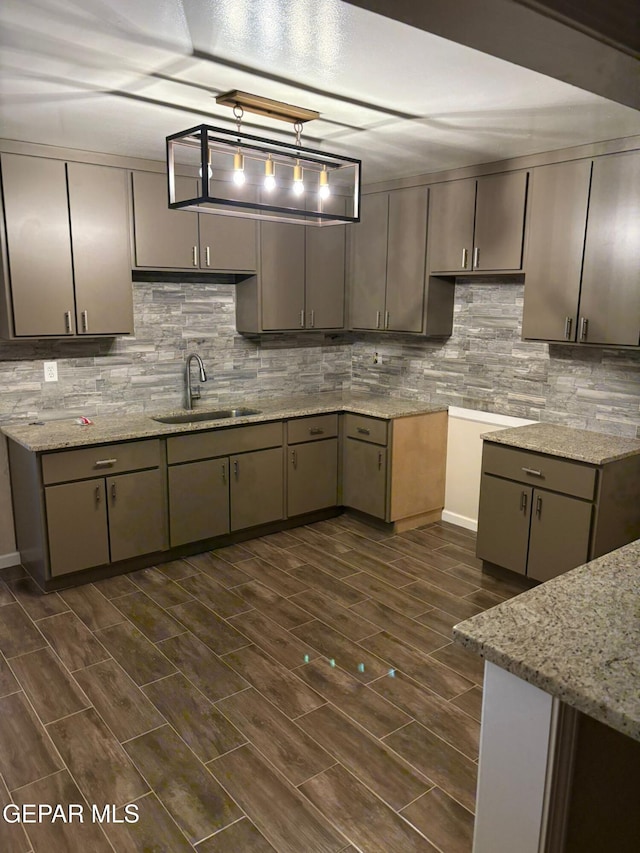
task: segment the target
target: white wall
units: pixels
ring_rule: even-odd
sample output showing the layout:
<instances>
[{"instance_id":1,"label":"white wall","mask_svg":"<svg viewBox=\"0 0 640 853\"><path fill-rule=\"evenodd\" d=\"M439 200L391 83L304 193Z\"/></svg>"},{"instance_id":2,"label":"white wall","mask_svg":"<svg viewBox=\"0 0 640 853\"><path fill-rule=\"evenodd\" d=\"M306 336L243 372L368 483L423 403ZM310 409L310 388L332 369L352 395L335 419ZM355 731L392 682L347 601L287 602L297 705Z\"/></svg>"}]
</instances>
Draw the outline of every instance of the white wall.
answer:
<instances>
[{"instance_id":1,"label":"white wall","mask_svg":"<svg viewBox=\"0 0 640 853\"><path fill-rule=\"evenodd\" d=\"M495 430L535 423L534 421L456 407L449 408L445 503L442 519L472 530L477 530L477 525L481 470L482 442L481 435Z\"/></svg>"}]
</instances>

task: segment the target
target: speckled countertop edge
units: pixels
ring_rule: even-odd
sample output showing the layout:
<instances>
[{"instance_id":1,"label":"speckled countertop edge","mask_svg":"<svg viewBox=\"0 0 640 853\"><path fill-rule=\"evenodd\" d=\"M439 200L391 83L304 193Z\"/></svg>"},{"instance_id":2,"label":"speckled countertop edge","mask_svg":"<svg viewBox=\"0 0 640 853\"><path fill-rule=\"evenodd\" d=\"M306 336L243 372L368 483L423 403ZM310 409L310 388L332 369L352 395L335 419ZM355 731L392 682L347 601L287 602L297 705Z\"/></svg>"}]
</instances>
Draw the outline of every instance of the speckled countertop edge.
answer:
<instances>
[{"instance_id":1,"label":"speckled countertop edge","mask_svg":"<svg viewBox=\"0 0 640 853\"><path fill-rule=\"evenodd\" d=\"M635 739L640 741L640 539L454 626L454 640L489 661L547 692L580 711Z\"/></svg>"},{"instance_id":2,"label":"speckled countertop edge","mask_svg":"<svg viewBox=\"0 0 640 853\"><path fill-rule=\"evenodd\" d=\"M587 430L573 428L553 424L537 423L485 433L481 436L484 440L510 446L597 465L605 464L640 453L640 440L605 434Z\"/></svg>"},{"instance_id":3,"label":"speckled countertop edge","mask_svg":"<svg viewBox=\"0 0 640 853\"><path fill-rule=\"evenodd\" d=\"M153 420L154 416L165 416L173 414L185 414L185 409L166 412L92 416L93 425L84 426L75 423L73 418L47 421L41 424L25 423L8 424L2 427L2 433L32 452L43 452L148 438L155 438L266 422L276 420L337 412L349 412L374 417L389 419L446 411L448 407L440 405L435 406L420 401L353 393L323 392L315 395L273 398L253 398L196 407L195 411L240 407L259 409L259 414L240 417L176 424L164 424Z\"/></svg>"}]
</instances>

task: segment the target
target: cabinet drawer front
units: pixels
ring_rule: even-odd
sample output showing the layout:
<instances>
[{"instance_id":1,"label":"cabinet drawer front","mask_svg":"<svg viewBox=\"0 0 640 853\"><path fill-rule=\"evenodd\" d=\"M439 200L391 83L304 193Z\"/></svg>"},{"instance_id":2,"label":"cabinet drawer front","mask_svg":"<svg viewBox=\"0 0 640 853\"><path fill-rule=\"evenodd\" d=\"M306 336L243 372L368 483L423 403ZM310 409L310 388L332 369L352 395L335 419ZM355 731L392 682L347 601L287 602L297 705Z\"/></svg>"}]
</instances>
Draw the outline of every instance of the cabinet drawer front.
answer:
<instances>
[{"instance_id":1,"label":"cabinet drawer front","mask_svg":"<svg viewBox=\"0 0 640 853\"><path fill-rule=\"evenodd\" d=\"M541 454L498 445L490 442L484 442L482 467L483 473L489 473L582 498L592 500L594 496L596 476L596 469L583 463L547 456Z\"/></svg>"},{"instance_id":2,"label":"cabinet drawer front","mask_svg":"<svg viewBox=\"0 0 640 853\"><path fill-rule=\"evenodd\" d=\"M129 442L121 444L94 446L87 448L49 453L42 455L42 464L43 480L45 484L83 479L101 474L111 474L160 466L160 440L154 439L137 442Z\"/></svg>"},{"instance_id":3,"label":"cabinet drawer front","mask_svg":"<svg viewBox=\"0 0 640 853\"><path fill-rule=\"evenodd\" d=\"M167 440L167 449L168 463L172 464L234 454L271 447L283 446L283 421L276 422L216 430L172 437Z\"/></svg>"},{"instance_id":4,"label":"cabinet drawer front","mask_svg":"<svg viewBox=\"0 0 640 853\"><path fill-rule=\"evenodd\" d=\"M345 433L347 437L355 438L374 443L383 445L387 445L387 421L355 414L347 413L345 416Z\"/></svg>"},{"instance_id":5,"label":"cabinet drawer front","mask_svg":"<svg viewBox=\"0 0 640 853\"><path fill-rule=\"evenodd\" d=\"M338 414L325 415L306 417L288 421L287 426L287 436L289 444L294 444L328 438L337 436L338 432Z\"/></svg>"}]
</instances>

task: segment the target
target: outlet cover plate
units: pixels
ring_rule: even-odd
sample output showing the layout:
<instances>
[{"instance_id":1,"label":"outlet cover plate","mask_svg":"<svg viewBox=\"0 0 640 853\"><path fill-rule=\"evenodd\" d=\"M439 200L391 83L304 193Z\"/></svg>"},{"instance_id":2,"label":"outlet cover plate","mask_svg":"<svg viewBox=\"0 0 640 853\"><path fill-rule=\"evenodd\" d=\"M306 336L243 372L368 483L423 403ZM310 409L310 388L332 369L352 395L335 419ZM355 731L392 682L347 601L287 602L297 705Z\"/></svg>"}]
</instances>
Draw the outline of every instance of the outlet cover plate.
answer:
<instances>
[{"instance_id":1,"label":"outlet cover plate","mask_svg":"<svg viewBox=\"0 0 640 853\"><path fill-rule=\"evenodd\" d=\"M44 382L58 382L58 374L57 363L54 361L44 361Z\"/></svg>"}]
</instances>

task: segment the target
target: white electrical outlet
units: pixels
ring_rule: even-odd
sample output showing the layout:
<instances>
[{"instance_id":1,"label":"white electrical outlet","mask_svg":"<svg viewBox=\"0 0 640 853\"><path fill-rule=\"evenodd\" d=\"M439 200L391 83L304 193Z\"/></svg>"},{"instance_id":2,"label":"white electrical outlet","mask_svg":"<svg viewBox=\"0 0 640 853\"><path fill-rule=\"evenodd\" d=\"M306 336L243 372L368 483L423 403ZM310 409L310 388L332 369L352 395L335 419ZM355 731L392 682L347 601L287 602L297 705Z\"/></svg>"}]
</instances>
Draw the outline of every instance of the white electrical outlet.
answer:
<instances>
[{"instance_id":1,"label":"white electrical outlet","mask_svg":"<svg viewBox=\"0 0 640 853\"><path fill-rule=\"evenodd\" d=\"M44 382L58 382L58 374L57 363L54 361L44 361Z\"/></svg>"}]
</instances>

